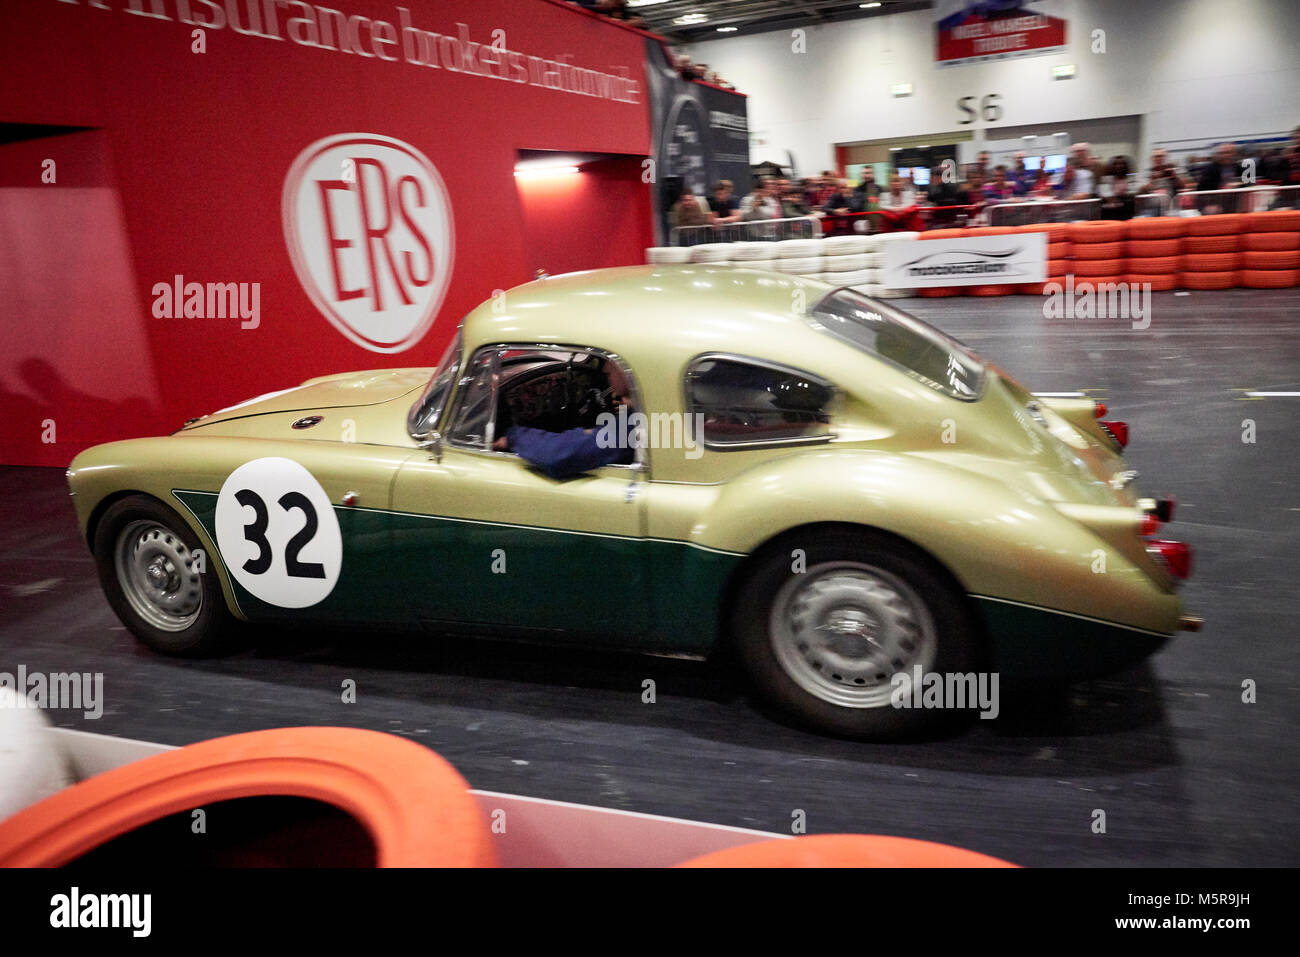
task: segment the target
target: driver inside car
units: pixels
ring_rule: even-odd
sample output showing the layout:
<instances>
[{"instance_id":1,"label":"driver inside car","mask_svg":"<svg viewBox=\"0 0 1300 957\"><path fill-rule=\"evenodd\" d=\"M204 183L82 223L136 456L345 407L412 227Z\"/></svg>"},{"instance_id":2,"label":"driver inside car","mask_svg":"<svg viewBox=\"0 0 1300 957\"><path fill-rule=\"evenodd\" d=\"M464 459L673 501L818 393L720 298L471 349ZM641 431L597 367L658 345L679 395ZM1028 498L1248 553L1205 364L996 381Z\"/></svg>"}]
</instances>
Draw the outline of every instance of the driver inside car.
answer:
<instances>
[{"instance_id":1,"label":"driver inside car","mask_svg":"<svg viewBox=\"0 0 1300 957\"><path fill-rule=\"evenodd\" d=\"M599 441L599 430L578 428L557 432L521 426L513 426L493 442L493 450L515 453L550 477L557 479L566 478L611 464L631 464L634 460L634 449L627 435L620 435L616 444L608 447ZM612 362L605 365L612 409L616 412L621 405L630 408L627 384L617 366Z\"/></svg>"}]
</instances>

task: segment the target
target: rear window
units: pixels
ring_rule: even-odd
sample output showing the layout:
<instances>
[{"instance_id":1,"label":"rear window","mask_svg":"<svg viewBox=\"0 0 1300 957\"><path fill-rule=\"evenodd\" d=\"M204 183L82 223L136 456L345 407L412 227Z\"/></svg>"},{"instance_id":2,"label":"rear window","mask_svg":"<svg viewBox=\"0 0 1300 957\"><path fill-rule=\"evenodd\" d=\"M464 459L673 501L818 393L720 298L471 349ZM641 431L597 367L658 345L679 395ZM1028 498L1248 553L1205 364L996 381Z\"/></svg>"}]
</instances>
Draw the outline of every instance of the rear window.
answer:
<instances>
[{"instance_id":1,"label":"rear window","mask_svg":"<svg viewBox=\"0 0 1300 957\"><path fill-rule=\"evenodd\" d=\"M978 398L983 388L984 365L970 350L937 329L902 312L847 290L839 290L827 296L813 308L810 319L813 326L901 369L918 381L953 398L970 401Z\"/></svg>"},{"instance_id":2,"label":"rear window","mask_svg":"<svg viewBox=\"0 0 1300 957\"><path fill-rule=\"evenodd\" d=\"M691 412L702 415L704 439L709 446L732 446L826 440L830 437L828 407L835 394L830 384L812 375L795 370L740 358L705 356L694 361L687 372L686 391Z\"/></svg>"}]
</instances>

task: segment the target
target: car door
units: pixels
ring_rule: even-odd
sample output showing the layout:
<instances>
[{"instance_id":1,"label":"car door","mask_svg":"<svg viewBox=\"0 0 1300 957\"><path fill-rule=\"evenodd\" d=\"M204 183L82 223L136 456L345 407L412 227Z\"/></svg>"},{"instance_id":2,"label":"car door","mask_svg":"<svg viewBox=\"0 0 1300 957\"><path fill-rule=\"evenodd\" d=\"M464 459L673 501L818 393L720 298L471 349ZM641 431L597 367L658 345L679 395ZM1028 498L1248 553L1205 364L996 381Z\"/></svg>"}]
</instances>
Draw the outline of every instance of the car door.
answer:
<instances>
[{"instance_id":1,"label":"car door","mask_svg":"<svg viewBox=\"0 0 1300 957\"><path fill-rule=\"evenodd\" d=\"M515 362L528 360L529 348L502 345L482 348L467 362L434 447L407 460L398 474L394 491L394 540L398 559L422 570L411 598L414 614L425 623L459 624L537 632L575 631L635 638L648 628L648 591L644 545L644 460L627 466L612 465L564 480L551 479L512 453L491 450L501 395L503 355ZM533 351L541 364L557 354L555 348ZM597 350L561 348L560 353L593 356ZM417 584L422 576L430 587Z\"/></svg>"}]
</instances>

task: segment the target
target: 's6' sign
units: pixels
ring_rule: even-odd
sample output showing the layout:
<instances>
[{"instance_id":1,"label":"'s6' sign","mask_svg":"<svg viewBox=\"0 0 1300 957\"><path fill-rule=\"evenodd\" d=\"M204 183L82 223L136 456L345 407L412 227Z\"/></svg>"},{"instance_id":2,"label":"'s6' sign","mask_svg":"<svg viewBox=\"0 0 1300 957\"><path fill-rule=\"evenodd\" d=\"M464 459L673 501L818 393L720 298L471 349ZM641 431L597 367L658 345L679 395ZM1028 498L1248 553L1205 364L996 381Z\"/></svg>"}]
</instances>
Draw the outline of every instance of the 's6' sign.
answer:
<instances>
[{"instance_id":1,"label":"'s6' sign","mask_svg":"<svg viewBox=\"0 0 1300 957\"><path fill-rule=\"evenodd\" d=\"M331 593L341 570L342 547L340 528L327 494L307 469L288 458L268 457L243 464L227 478L218 497L215 522L217 543L228 571L248 592L265 602L284 608L304 608L318 603Z\"/></svg>"}]
</instances>

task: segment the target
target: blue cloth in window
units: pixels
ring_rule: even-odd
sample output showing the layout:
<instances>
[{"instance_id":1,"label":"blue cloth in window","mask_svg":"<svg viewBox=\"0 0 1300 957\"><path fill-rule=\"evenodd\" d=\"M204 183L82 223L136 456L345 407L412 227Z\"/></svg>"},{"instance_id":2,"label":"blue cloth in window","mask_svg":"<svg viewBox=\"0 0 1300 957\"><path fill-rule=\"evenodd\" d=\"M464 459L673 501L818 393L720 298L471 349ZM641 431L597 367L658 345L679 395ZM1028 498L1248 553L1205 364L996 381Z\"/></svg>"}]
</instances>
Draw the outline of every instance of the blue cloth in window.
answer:
<instances>
[{"instance_id":1,"label":"blue cloth in window","mask_svg":"<svg viewBox=\"0 0 1300 957\"><path fill-rule=\"evenodd\" d=\"M629 447L602 448L598 442L598 431L589 431L577 428L558 433L514 425L506 433L510 449L552 478L565 478L611 464L627 464L633 462L633 449Z\"/></svg>"}]
</instances>

